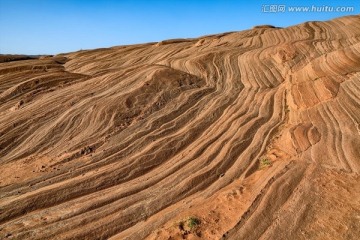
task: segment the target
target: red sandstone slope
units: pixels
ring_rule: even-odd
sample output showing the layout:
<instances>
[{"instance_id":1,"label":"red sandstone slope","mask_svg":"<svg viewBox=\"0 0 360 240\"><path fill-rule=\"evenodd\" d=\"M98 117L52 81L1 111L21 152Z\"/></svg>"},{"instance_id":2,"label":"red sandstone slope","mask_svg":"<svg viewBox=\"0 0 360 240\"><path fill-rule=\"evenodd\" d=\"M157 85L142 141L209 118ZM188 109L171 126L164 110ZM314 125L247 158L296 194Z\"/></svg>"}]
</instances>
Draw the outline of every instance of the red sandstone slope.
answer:
<instances>
[{"instance_id":1,"label":"red sandstone slope","mask_svg":"<svg viewBox=\"0 0 360 240\"><path fill-rule=\"evenodd\" d=\"M220 239L357 239L360 235L360 125L360 16L349 16L325 22L309 22L284 29L265 27L244 31L202 37L197 39L179 39L153 43L76 52L38 59L0 63L0 237L18 239Z\"/></svg>"}]
</instances>

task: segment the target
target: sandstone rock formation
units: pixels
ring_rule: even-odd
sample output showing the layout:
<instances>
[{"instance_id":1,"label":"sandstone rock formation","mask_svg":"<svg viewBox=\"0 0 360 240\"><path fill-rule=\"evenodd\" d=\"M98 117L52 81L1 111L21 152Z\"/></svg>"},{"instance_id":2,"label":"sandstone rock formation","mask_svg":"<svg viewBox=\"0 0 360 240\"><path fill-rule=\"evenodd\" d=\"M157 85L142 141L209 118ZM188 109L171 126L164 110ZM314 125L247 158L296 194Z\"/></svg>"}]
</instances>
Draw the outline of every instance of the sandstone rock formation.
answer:
<instances>
[{"instance_id":1,"label":"sandstone rock formation","mask_svg":"<svg viewBox=\"0 0 360 240\"><path fill-rule=\"evenodd\" d=\"M197 39L178 39L153 43L74 52L30 60L0 63L0 238L27 239L288 239L359 239L360 229L360 15L340 18L325 22L308 22L288 28L256 27L250 30L201 37Z\"/></svg>"}]
</instances>

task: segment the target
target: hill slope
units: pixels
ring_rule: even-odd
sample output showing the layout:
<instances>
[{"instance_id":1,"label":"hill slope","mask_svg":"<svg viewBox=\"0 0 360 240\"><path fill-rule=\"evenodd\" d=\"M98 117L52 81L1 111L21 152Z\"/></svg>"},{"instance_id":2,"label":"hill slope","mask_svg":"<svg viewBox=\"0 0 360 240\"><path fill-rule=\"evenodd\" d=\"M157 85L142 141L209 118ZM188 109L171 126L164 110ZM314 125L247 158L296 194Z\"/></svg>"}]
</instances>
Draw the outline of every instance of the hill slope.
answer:
<instances>
[{"instance_id":1,"label":"hill slope","mask_svg":"<svg viewBox=\"0 0 360 240\"><path fill-rule=\"evenodd\" d=\"M206 36L196 39L176 39L162 42L83 51L36 59L0 63L0 237L21 239L241 239L356 239L360 236L360 125L360 16L349 16L325 22L309 22L284 29L262 26L245 31Z\"/></svg>"}]
</instances>

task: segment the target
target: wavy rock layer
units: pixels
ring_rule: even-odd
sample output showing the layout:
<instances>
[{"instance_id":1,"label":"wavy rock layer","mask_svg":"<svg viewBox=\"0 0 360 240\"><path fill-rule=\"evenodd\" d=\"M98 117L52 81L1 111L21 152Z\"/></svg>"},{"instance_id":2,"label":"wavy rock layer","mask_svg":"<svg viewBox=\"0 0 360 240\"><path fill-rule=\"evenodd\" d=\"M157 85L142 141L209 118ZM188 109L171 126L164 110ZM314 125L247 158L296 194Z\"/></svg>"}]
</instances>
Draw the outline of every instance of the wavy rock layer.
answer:
<instances>
[{"instance_id":1,"label":"wavy rock layer","mask_svg":"<svg viewBox=\"0 0 360 240\"><path fill-rule=\"evenodd\" d=\"M255 239L356 239L360 234L360 105L360 16L349 16L325 22L309 22L284 29L263 26L244 31L202 37L197 39L178 39L146 44L76 52L31 60L0 63L0 237L20 239Z\"/></svg>"}]
</instances>

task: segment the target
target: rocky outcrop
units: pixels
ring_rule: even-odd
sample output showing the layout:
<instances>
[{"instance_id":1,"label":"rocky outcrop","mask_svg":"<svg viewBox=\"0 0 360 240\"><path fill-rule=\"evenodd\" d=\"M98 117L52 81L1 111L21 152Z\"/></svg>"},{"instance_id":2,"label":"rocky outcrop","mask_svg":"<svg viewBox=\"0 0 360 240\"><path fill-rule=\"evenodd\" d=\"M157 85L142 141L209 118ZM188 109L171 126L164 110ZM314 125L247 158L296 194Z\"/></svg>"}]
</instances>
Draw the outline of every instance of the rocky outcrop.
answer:
<instances>
[{"instance_id":1,"label":"rocky outcrop","mask_svg":"<svg viewBox=\"0 0 360 240\"><path fill-rule=\"evenodd\" d=\"M198 39L178 39L154 43L82 51L30 60L0 63L0 238L33 239L242 239L354 239L359 235L359 206L360 139L360 16L349 16L325 22L310 22L286 28L259 27L249 30L202 37Z\"/></svg>"}]
</instances>

